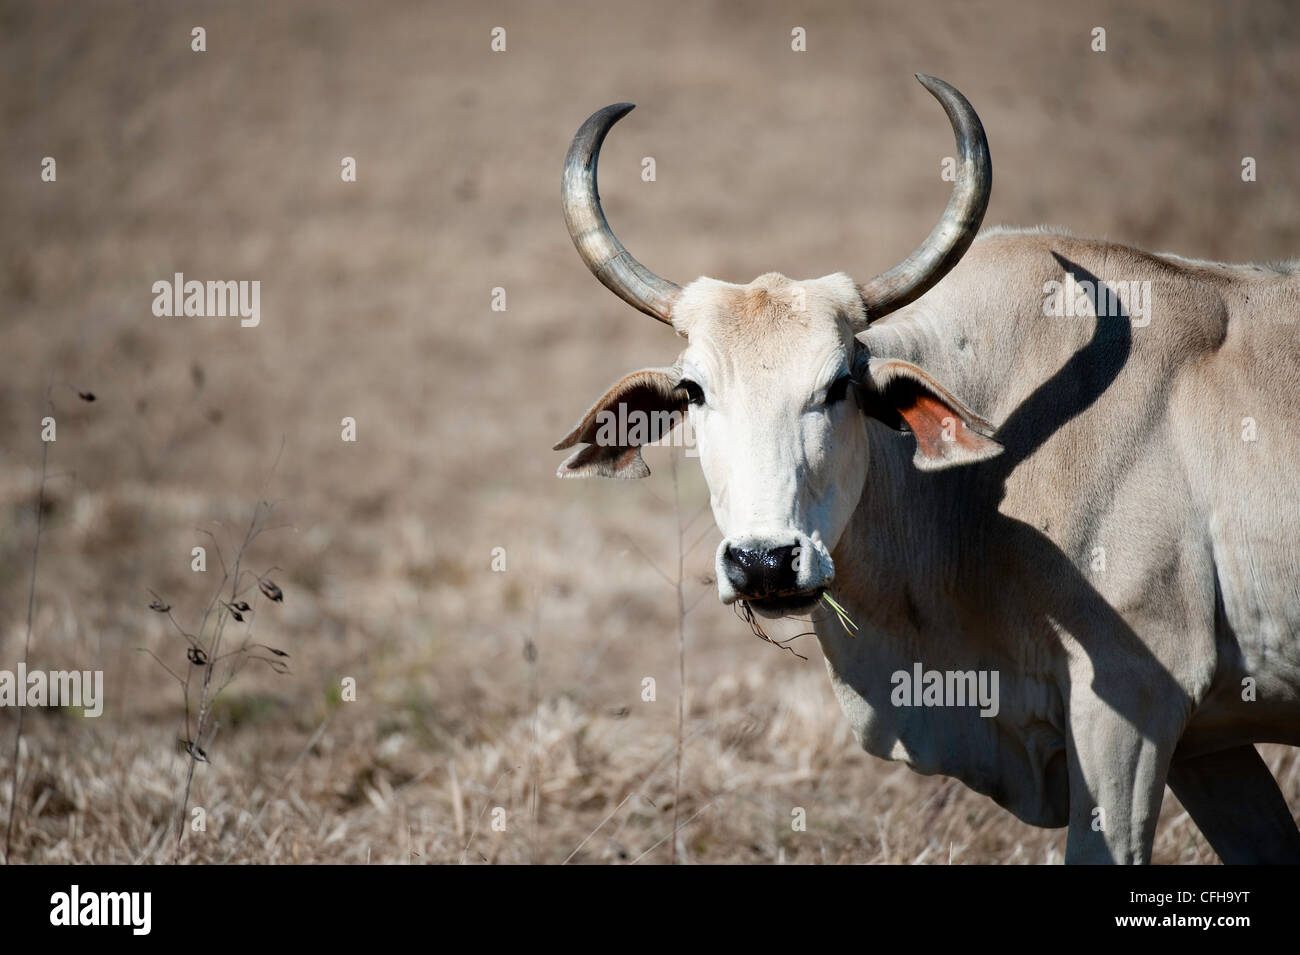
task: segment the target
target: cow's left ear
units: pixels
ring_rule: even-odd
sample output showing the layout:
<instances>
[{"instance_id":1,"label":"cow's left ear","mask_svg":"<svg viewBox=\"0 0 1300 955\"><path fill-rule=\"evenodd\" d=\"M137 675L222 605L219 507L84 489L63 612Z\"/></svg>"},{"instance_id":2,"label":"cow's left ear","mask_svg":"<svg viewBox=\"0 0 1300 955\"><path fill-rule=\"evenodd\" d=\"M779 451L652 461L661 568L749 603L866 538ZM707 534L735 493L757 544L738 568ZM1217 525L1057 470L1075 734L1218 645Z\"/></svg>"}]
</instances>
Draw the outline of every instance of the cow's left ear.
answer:
<instances>
[{"instance_id":1,"label":"cow's left ear","mask_svg":"<svg viewBox=\"0 0 1300 955\"><path fill-rule=\"evenodd\" d=\"M991 437L995 429L991 423L971 410L918 366L902 360L871 358L858 366L859 402L865 413L901 430L909 430L915 435L917 446L913 462L919 470L930 471L987 460L1001 453L1004 447Z\"/></svg>"},{"instance_id":2,"label":"cow's left ear","mask_svg":"<svg viewBox=\"0 0 1300 955\"><path fill-rule=\"evenodd\" d=\"M561 477L643 478L651 473L640 453L640 446L659 440L684 418L688 397L687 392L677 388L678 376L674 368L652 368L631 373L618 382L594 403L571 432L554 446L554 450L564 450L582 442L585 446L563 461L556 474Z\"/></svg>"}]
</instances>

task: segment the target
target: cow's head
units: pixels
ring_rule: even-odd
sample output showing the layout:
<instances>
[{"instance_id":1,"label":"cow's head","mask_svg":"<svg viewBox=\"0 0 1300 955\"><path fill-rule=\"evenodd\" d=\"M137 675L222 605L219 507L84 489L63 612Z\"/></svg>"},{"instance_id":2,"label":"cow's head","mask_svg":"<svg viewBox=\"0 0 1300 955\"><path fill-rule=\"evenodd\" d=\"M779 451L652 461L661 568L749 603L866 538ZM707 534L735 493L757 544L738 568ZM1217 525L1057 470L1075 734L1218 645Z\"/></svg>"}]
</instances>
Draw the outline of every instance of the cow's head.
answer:
<instances>
[{"instance_id":1,"label":"cow's head","mask_svg":"<svg viewBox=\"0 0 1300 955\"><path fill-rule=\"evenodd\" d=\"M758 613L773 616L809 610L835 578L831 553L851 518L868 476L866 418L870 416L916 435L915 466L929 471L989 458L1002 448L988 436L992 428L919 367L902 361L873 359L856 337L870 322L918 298L953 267L975 237L991 188L991 167L983 129L972 107L958 91L931 76L917 76L946 109L955 131L961 166L948 208L926 241L903 263L860 286L841 273L799 282L771 272L742 287L702 277L682 289L644 268L621 245L608 226L597 196L596 171L600 147L610 127L633 108L629 103L608 107L588 119L574 139L564 166L563 195L566 223L581 256L600 281L634 307L672 326L689 343L672 367L644 369L625 376L599 399L555 449L584 445L559 467L560 476L643 477L649 473L639 447L662 437L686 416L693 427L716 521L724 536L715 558L720 600L746 600Z\"/></svg>"}]
</instances>

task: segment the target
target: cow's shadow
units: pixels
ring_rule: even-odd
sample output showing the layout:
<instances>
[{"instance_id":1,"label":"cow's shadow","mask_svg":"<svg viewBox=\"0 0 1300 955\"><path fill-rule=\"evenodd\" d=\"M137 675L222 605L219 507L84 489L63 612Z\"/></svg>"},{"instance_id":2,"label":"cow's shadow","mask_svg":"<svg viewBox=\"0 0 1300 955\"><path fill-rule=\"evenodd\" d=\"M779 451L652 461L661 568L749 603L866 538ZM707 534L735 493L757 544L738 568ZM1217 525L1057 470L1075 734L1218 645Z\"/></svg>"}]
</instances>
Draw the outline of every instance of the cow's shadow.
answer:
<instances>
[{"instance_id":1,"label":"cow's shadow","mask_svg":"<svg viewBox=\"0 0 1300 955\"><path fill-rule=\"evenodd\" d=\"M933 482L931 501L965 500L975 505L963 518L979 523L976 533L984 547L964 560L995 552L1014 553L1021 579L1014 583L1016 593L1033 597L1027 612L1033 619L1036 637L1051 630L1047 619L1071 636L1092 662L1091 691L1148 740L1166 750L1176 742L1166 738L1170 727L1152 724L1161 713L1186 712L1191 702L1175 677L1072 559L1037 527L999 512L1009 476L1063 427L1090 408L1114 383L1130 358L1133 343L1130 316L1121 303L1118 314L1106 315L1095 291L1104 287L1096 275L1053 252L1062 269L1078 283L1092 282L1095 329L1091 339L1011 413L994 435L1006 450L998 457L970 467L917 475L918 481ZM1006 608L990 605L1004 595L990 590L982 618L1006 620ZM876 705L890 705L874 684L864 695ZM1061 797L1064 778L1058 771L1045 783ZM1095 728L1070 725L1067 698L1065 733L1089 732ZM1068 768L1072 776L1081 771L1073 757ZM1145 684L1134 688L1135 676Z\"/></svg>"},{"instance_id":2,"label":"cow's shadow","mask_svg":"<svg viewBox=\"0 0 1300 955\"><path fill-rule=\"evenodd\" d=\"M1076 283L1089 283L1095 321L1094 335L1050 378L1032 392L1007 418L995 435L1005 448L1004 453L980 466L976 478L994 536L1020 549L1025 557L1019 566L1035 568L1044 586L1030 588L1042 601L1037 612L1050 616L1075 638L1094 666L1093 692L1150 739L1132 694L1118 692L1129 687L1135 670L1150 682L1143 697L1184 702L1186 694L1172 674L1066 554L1037 527L997 512L1009 476L1056 432L1091 407L1118 378L1132 352L1132 326L1128 310L1117 295L1103 305L1097 294L1104 286L1100 278L1053 251L1053 257ZM1110 316L1106 312L1117 304L1119 313Z\"/></svg>"}]
</instances>

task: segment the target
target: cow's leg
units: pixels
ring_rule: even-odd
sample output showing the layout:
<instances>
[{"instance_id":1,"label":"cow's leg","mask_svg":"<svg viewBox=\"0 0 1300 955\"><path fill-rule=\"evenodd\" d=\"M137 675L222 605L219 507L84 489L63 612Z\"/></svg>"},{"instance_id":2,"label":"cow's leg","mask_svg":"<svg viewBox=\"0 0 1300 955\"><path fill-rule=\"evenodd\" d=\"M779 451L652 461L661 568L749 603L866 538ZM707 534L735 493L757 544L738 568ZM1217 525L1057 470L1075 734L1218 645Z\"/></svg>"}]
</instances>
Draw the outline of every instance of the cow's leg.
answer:
<instances>
[{"instance_id":1,"label":"cow's leg","mask_svg":"<svg viewBox=\"0 0 1300 955\"><path fill-rule=\"evenodd\" d=\"M1221 860L1228 864L1300 864L1300 832L1275 780L1254 746L1248 745L1172 763L1168 784Z\"/></svg>"},{"instance_id":2,"label":"cow's leg","mask_svg":"<svg viewBox=\"0 0 1300 955\"><path fill-rule=\"evenodd\" d=\"M1105 702L1085 690L1071 698L1067 756L1069 760L1070 801L1066 853L1067 864L1149 863L1169 765L1177 736L1177 727L1146 728L1147 736Z\"/></svg>"}]
</instances>

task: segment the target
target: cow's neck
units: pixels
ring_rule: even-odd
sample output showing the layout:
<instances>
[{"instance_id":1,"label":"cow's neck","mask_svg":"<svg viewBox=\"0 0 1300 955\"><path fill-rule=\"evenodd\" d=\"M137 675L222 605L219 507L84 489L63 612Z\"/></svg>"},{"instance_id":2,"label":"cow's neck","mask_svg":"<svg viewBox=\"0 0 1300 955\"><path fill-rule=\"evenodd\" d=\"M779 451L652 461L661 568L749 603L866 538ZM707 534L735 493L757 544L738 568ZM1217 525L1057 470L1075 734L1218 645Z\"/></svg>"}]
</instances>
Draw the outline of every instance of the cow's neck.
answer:
<instances>
[{"instance_id":1,"label":"cow's neck","mask_svg":"<svg viewBox=\"0 0 1300 955\"><path fill-rule=\"evenodd\" d=\"M877 756L905 760L923 772L952 774L983 792L996 785L998 754L996 719L979 717L974 708L959 713L894 706L891 700L891 675L899 671L987 669L998 652L980 611L997 595L981 591L988 581L978 571L984 553L994 546L998 491L983 485L980 469L972 467L925 473L913 466L914 438L869 421L865 487L852 519L833 552L837 578L831 592L862 629L851 638L832 615L818 614L817 630L838 698L864 747ZM927 370L926 352L941 345L950 333L921 325L890 331L887 355L915 361ZM935 373L959 395L965 390L958 362L949 361ZM1013 801L1037 802L1038 793L1010 795Z\"/></svg>"},{"instance_id":2,"label":"cow's neck","mask_svg":"<svg viewBox=\"0 0 1300 955\"><path fill-rule=\"evenodd\" d=\"M836 568L835 596L851 603L878 629L903 644L948 619L972 596L971 589L979 586L979 575L971 573L981 550L988 546L988 519L996 510L996 500L980 483L976 468L959 468L937 473L919 472L912 463L914 439L872 422L868 427L868 474L858 506L833 555Z\"/></svg>"},{"instance_id":3,"label":"cow's neck","mask_svg":"<svg viewBox=\"0 0 1300 955\"><path fill-rule=\"evenodd\" d=\"M1013 793L1002 787L1008 771L1024 773L1024 779L1042 779L1041 766L1050 753L1009 754L1001 744L998 716L983 717L973 704L963 709L898 707L892 697L898 672L989 673L1008 669L993 636L985 630L979 608L996 595L981 593L979 575L971 572L992 543L980 514L969 507L981 496L966 468L926 475L912 467L912 438L871 425L869 446L872 462L860 505L833 553L836 570L833 594L860 629L851 637L833 614L817 614L816 628L837 697L862 746L877 757L904 760L921 772L953 775L1028 818L1051 818L1048 804L1034 786ZM1021 714L1003 713L1015 722Z\"/></svg>"}]
</instances>

